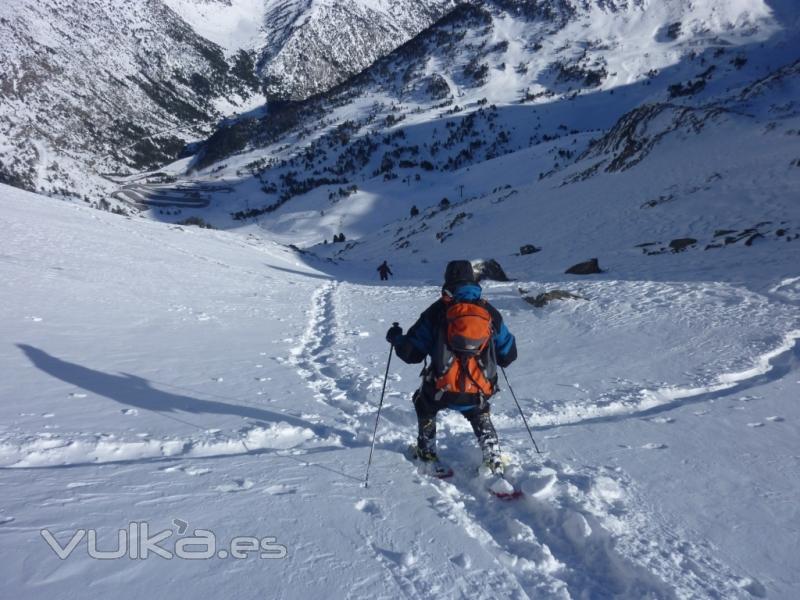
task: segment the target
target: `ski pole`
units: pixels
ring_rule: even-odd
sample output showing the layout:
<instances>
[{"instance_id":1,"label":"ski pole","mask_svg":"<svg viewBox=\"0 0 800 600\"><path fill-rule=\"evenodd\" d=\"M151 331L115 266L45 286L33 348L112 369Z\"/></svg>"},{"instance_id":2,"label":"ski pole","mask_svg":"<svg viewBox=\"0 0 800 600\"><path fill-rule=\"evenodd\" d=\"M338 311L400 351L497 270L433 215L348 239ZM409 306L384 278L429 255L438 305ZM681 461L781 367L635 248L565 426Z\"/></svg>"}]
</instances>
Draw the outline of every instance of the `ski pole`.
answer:
<instances>
[{"instance_id":1,"label":"ski pole","mask_svg":"<svg viewBox=\"0 0 800 600\"><path fill-rule=\"evenodd\" d=\"M519 411L521 416L537 454L541 454L541 453L536 443L526 419L523 411L518 401L511 385L506 374L505 369L502 367L500 367L509 390Z\"/></svg>"},{"instance_id":2,"label":"ski pole","mask_svg":"<svg viewBox=\"0 0 800 600\"><path fill-rule=\"evenodd\" d=\"M394 344L391 343L389 357L387 363L380 400L376 417L376 420L374 428L365 478L364 487L368 488L368 482L369 472L372 460L376 436L377 429L385 393L389 370L394 349ZM399 326L399 323L394 322L393 325L395 327Z\"/></svg>"}]
</instances>

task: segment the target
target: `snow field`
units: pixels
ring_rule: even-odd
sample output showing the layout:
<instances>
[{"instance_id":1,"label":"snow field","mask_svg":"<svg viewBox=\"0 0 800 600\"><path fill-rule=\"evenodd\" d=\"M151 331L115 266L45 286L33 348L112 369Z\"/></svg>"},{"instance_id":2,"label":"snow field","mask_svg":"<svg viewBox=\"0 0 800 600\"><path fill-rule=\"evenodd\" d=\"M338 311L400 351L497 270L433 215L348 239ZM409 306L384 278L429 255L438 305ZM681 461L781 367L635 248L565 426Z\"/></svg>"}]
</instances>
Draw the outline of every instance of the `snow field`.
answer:
<instances>
[{"instance_id":1,"label":"snow field","mask_svg":"<svg viewBox=\"0 0 800 600\"><path fill-rule=\"evenodd\" d=\"M700 598L789 597L796 585L788 557L771 564L758 527L767 529L776 548L790 547L793 531L769 524L767 513L790 519L798 479L789 477L778 487L763 467L775 461L787 472L800 415L790 404L798 313L786 300L794 285L787 277L763 294L732 283L705 281L660 282L603 278L564 286L589 298L535 309L523 301L516 287L548 287L557 282L531 281L486 284L486 296L499 307L521 346L521 358L508 372L545 455L535 455L515 408L504 392L493 402L496 425L524 499L506 504L492 497L474 473L480 454L466 422L457 413L440 416L440 453L457 471L447 482L421 477L402 454L416 427L410 400L419 368L392 361L369 489L361 486L388 349L382 335L394 319L406 328L439 292L435 285L368 285L341 266L338 277L310 269L288 250L256 238L174 227L102 214L3 188L1 259L5 332L3 398L0 434L0 531L9 547L24 547L4 562L4 578L20 597L58 596L90 581L94 590L134 596L157 588L173 595L178 569L181 594L224 585L239 597L256 597L267 588L281 597L543 597ZM290 550L283 561L94 561L81 551L60 562L39 537L45 526L63 543L76 528L96 528L105 544L130 521L148 520L156 528L171 527L174 518L214 532L222 541L236 535L274 536ZM760 486L742 487L735 464L745 460ZM689 395L648 396L648 390L695 390ZM735 515L742 532L739 538L724 515ZM713 445L695 446L713 431ZM130 257L121 270L115 256ZM684 495L668 486L681 482Z\"/></svg>"}]
</instances>

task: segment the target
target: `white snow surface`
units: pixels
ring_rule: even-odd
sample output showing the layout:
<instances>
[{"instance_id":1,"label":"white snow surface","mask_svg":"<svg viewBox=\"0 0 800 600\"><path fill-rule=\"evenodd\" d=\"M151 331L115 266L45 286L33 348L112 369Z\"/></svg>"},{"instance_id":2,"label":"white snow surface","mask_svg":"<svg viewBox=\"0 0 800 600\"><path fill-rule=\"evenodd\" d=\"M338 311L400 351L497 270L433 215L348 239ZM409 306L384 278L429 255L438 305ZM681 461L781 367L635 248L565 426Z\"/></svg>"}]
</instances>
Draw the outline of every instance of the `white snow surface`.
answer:
<instances>
[{"instance_id":1,"label":"white snow surface","mask_svg":"<svg viewBox=\"0 0 800 600\"><path fill-rule=\"evenodd\" d=\"M519 282L484 284L485 291L518 339L520 358L507 372L543 453L536 455L507 388L493 402L494 418L513 480L525 495L512 503L495 499L475 472L481 456L467 422L457 414L440 414L440 454L457 472L449 481L422 477L403 455L417 428L410 399L420 367L392 360L368 489L362 485L388 353L384 332L394 319L407 327L438 294L437 279L451 248L427 248L428 264L416 280L411 269L380 286L357 260L338 264L295 252L264 237L258 227L228 233L122 217L0 186L0 324L0 549L4 595L16 598L139 597L321 598L795 598L800 591L798 526L800 404L797 251L777 253L773 244L728 249L725 261L686 260L686 254L646 257L665 271L650 278L637 253L618 251L617 270L577 282L513 262ZM152 532L172 530L164 549L204 529L216 535L215 556L203 560L142 558L92 559L87 537L62 561L43 539L45 529L63 548L77 530L92 530L100 550L115 550L119 531L144 521ZM250 536L286 547L284 559L221 557L234 536ZM517 287L536 292L557 286L586 297L535 308L522 300ZM596 211L599 228L618 218L614 211Z\"/></svg>"},{"instance_id":2,"label":"white snow surface","mask_svg":"<svg viewBox=\"0 0 800 600\"><path fill-rule=\"evenodd\" d=\"M264 30L263 15L269 0L163 0L173 10L199 34L223 48L231 54L241 49L256 50L264 45Z\"/></svg>"}]
</instances>

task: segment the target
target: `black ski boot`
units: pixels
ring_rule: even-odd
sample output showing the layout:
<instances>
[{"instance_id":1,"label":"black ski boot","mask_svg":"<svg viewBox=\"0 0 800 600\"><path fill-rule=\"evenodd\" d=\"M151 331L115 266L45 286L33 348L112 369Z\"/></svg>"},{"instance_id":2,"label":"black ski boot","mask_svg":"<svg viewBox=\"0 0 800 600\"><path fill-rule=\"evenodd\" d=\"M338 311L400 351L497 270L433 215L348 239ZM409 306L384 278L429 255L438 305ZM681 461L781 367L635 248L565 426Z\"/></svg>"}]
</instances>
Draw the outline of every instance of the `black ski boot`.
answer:
<instances>
[{"instance_id":1,"label":"black ski boot","mask_svg":"<svg viewBox=\"0 0 800 600\"><path fill-rule=\"evenodd\" d=\"M439 478L446 478L453 475L452 469L448 466L441 462L436 452L436 423L435 418L418 418L418 437L417 444L410 447L410 452L411 458L420 462L419 471L424 474Z\"/></svg>"},{"instance_id":2,"label":"black ski boot","mask_svg":"<svg viewBox=\"0 0 800 600\"><path fill-rule=\"evenodd\" d=\"M409 445L409 458L418 462L418 473L442 479L451 477L453 474L453 470L441 461L436 453L426 450L420 449L417 445Z\"/></svg>"},{"instance_id":3,"label":"black ski boot","mask_svg":"<svg viewBox=\"0 0 800 600\"><path fill-rule=\"evenodd\" d=\"M469 420L481 448L483 456L482 468L494 475L500 476L504 476L504 466L501 459L498 436L491 420L490 413L485 411L470 417Z\"/></svg>"}]
</instances>

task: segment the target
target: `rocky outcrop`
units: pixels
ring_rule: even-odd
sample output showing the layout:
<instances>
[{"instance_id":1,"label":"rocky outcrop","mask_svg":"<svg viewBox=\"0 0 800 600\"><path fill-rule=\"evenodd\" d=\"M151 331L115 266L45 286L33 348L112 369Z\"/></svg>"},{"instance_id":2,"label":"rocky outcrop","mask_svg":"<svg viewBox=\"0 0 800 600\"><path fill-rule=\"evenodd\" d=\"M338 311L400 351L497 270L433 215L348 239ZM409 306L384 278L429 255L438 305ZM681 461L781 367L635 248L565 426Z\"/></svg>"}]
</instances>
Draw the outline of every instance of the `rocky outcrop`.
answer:
<instances>
[{"instance_id":1,"label":"rocky outcrop","mask_svg":"<svg viewBox=\"0 0 800 600\"><path fill-rule=\"evenodd\" d=\"M472 261L473 268L477 281L490 280L505 282L511 280L500 265L495 259L488 259L486 260Z\"/></svg>"},{"instance_id":2,"label":"rocky outcrop","mask_svg":"<svg viewBox=\"0 0 800 600\"><path fill-rule=\"evenodd\" d=\"M721 107L701 107L697 108L677 105L669 103L654 103L641 106L624 115L607 134L591 145L578 160L604 158L605 172L617 172L629 169L642 161L664 137L679 131L687 135L699 133L710 120L717 119L726 114L727 110Z\"/></svg>"},{"instance_id":3,"label":"rocky outcrop","mask_svg":"<svg viewBox=\"0 0 800 600\"><path fill-rule=\"evenodd\" d=\"M682 252L688 248L696 245L699 240L692 238L681 238L677 239L673 239L669 244L669 247L673 253Z\"/></svg>"},{"instance_id":4,"label":"rocky outcrop","mask_svg":"<svg viewBox=\"0 0 800 600\"><path fill-rule=\"evenodd\" d=\"M519 291L524 301L537 308L541 308L554 301L565 300L588 300L584 297L565 290L556 289L541 293L535 296L528 295L527 291L520 288Z\"/></svg>"},{"instance_id":5,"label":"rocky outcrop","mask_svg":"<svg viewBox=\"0 0 800 600\"><path fill-rule=\"evenodd\" d=\"M603 272L600 268L598 258L592 258L590 260L576 264L569 268L565 272L566 274L583 275L597 274Z\"/></svg>"}]
</instances>

